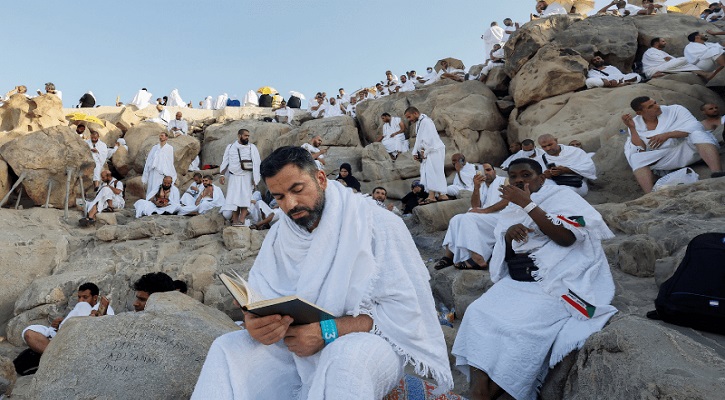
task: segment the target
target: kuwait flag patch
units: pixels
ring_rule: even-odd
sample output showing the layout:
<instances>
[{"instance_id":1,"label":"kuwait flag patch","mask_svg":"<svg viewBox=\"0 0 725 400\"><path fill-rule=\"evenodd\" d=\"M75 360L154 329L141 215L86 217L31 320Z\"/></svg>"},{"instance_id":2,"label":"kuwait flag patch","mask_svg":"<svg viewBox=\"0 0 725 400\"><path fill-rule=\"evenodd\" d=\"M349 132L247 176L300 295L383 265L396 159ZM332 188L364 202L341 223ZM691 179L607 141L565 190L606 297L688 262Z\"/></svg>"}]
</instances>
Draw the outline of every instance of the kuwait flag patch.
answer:
<instances>
[{"instance_id":1,"label":"kuwait flag patch","mask_svg":"<svg viewBox=\"0 0 725 400\"><path fill-rule=\"evenodd\" d=\"M561 295L562 299L587 318L592 318L595 312L596 307L590 304L581 298L573 292L570 289L567 294Z\"/></svg>"},{"instance_id":2,"label":"kuwait flag patch","mask_svg":"<svg viewBox=\"0 0 725 400\"><path fill-rule=\"evenodd\" d=\"M572 216L566 217L562 215L558 215L557 217L558 219L571 225L578 228L585 227L586 223L583 216Z\"/></svg>"}]
</instances>

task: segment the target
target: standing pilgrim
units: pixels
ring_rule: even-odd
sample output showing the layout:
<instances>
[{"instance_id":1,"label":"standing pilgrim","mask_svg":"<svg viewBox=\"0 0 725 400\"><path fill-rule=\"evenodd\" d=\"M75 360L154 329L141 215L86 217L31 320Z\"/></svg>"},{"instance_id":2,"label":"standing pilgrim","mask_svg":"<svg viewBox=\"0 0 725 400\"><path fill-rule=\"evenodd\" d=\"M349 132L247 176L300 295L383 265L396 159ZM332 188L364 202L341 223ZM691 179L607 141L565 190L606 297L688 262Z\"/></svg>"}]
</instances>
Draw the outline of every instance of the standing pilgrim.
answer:
<instances>
[{"instance_id":1,"label":"standing pilgrim","mask_svg":"<svg viewBox=\"0 0 725 400\"><path fill-rule=\"evenodd\" d=\"M101 178L101 172L106 161L107 157L108 149L105 143L99 140L99 133L91 128L90 139L86 140L86 142L90 147L95 164L93 175L94 188L97 190L100 184Z\"/></svg>"},{"instance_id":2,"label":"standing pilgrim","mask_svg":"<svg viewBox=\"0 0 725 400\"><path fill-rule=\"evenodd\" d=\"M484 55L488 58L492 50L494 45L499 44L499 45L505 42L504 38L506 34L505 30L499 26L498 26L497 22L492 22L489 29L480 37L484 40Z\"/></svg>"},{"instance_id":3,"label":"standing pilgrim","mask_svg":"<svg viewBox=\"0 0 725 400\"><path fill-rule=\"evenodd\" d=\"M136 106L140 110L145 108L150 105L150 101L152 97L152 93L148 92L146 88L142 88L142 89L138 91L132 100L129 104Z\"/></svg>"},{"instance_id":4,"label":"standing pilgrim","mask_svg":"<svg viewBox=\"0 0 725 400\"><path fill-rule=\"evenodd\" d=\"M153 146L147 158L144 168L142 178L142 182L146 187L146 199L152 197L158 190L163 180L164 176L170 176L172 179L172 183L176 181L177 175L174 165L174 150L172 146L167 143L168 139L168 135L166 131L159 133L159 143Z\"/></svg>"},{"instance_id":5,"label":"standing pilgrim","mask_svg":"<svg viewBox=\"0 0 725 400\"><path fill-rule=\"evenodd\" d=\"M259 168L261 161L257 147L249 142L250 132L241 128L238 132L238 140L226 148L220 170L224 175L220 179L221 184L225 184L225 178L229 180L225 204L222 208L222 212L232 211L231 218L232 226L245 226L245 222L251 202L251 198L255 187L260 182L260 172Z\"/></svg>"},{"instance_id":6,"label":"standing pilgrim","mask_svg":"<svg viewBox=\"0 0 725 400\"><path fill-rule=\"evenodd\" d=\"M416 139L414 147L412 151L414 159L421 161L420 172L421 176L420 183L428 189L429 195L424 204L436 202L436 193L439 201L449 200L446 194L447 190L447 184L444 171L445 155L445 145L440 138L433 122L427 115L421 114L417 108L413 107L409 107L405 112L405 116L411 124L416 123Z\"/></svg>"}]
</instances>

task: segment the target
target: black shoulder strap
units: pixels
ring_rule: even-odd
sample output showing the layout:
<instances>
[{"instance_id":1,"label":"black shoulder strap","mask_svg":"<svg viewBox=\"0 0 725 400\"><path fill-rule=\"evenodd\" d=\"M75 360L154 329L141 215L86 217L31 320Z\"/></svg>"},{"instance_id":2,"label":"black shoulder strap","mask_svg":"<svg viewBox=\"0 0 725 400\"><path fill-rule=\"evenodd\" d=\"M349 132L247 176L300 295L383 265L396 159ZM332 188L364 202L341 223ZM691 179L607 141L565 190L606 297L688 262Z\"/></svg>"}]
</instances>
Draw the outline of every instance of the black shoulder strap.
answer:
<instances>
[{"instance_id":1,"label":"black shoulder strap","mask_svg":"<svg viewBox=\"0 0 725 400\"><path fill-rule=\"evenodd\" d=\"M542 154L542 159L544 163L545 166L549 166L547 165L549 164L545 154Z\"/></svg>"}]
</instances>

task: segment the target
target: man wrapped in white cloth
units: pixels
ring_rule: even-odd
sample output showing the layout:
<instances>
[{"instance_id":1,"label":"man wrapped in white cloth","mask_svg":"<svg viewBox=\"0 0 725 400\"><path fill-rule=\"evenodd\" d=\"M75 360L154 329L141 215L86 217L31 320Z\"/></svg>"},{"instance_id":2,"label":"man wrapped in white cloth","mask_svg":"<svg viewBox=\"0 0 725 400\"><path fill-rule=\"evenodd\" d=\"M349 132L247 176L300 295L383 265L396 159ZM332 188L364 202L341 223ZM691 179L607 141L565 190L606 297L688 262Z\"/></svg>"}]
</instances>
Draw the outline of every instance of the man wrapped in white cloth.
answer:
<instances>
[{"instance_id":1,"label":"man wrapped in white cloth","mask_svg":"<svg viewBox=\"0 0 725 400\"><path fill-rule=\"evenodd\" d=\"M96 197L91 201L86 204L86 208L88 219L95 220L95 216L105 210L111 209L109 210L123 209L125 206L125 200L123 196L124 192L124 183L114 178L109 170L104 170L101 174L101 184L98 190Z\"/></svg>"},{"instance_id":2,"label":"man wrapped in white cloth","mask_svg":"<svg viewBox=\"0 0 725 400\"><path fill-rule=\"evenodd\" d=\"M177 173L174 164L174 148L168 143L168 135L166 131L159 134L159 143L153 146L146 160L142 176L142 182L146 187L146 200L155 194L166 175L172 178L172 183L176 181Z\"/></svg>"},{"instance_id":3,"label":"man wrapped in white cloth","mask_svg":"<svg viewBox=\"0 0 725 400\"><path fill-rule=\"evenodd\" d=\"M425 201L428 203L433 202L447 200L447 183L444 170L445 156L445 145L440 138L433 121L426 114L421 114L417 108L410 106L405 112L405 116L411 124L416 123L416 139L414 147L412 151L414 159L421 163L420 170L421 177L420 182L429 191L429 196Z\"/></svg>"},{"instance_id":4,"label":"man wrapped in white cloth","mask_svg":"<svg viewBox=\"0 0 725 400\"><path fill-rule=\"evenodd\" d=\"M415 85L413 81L414 80L409 80L405 74L404 74L400 76L400 83L395 86L393 91L396 93L401 93L413 91L415 90Z\"/></svg>"},{"instance_id":5,"label":"man wrapped in white cloth","mask_svg":"<svg viewBox=\"0 0 725 400\"><path fill-rule=\"evenodd\" d=\"M212 96L206 96L201 105L202 110L203 109L210 110L212 109Z\"/></svg>"},{"instance_id":6,"label":"man wrapped in white cloth","mask_svg":"<svg viewBox=\"0 0 725 400\"><path fill-rule=\"evenodd\" d=\"M506 178L497 176L492 164L482 163L483 173L475 175L474 182L474 188L471 199L471 208L467 213L455 215L451 220L443 242L445 254L434 266L437 270L453 265L458 269L473 269L477 270L486 269L492 253L495 242L493 232L498 220L499 211L506 207L508 201L502 200L499 188L505 184Z\"/></svg>"},{"instance_id":7,"label":"man wrapped in white cloth","mask_svg":"<svg viewBox=\"0 0 725 400\"><path fill-rule=\"evenodd\" d=\"M142 89L138 91L132 100L129 104L136 106L140 110L141 110L149 106L153 95L149 92L148 92L146 88L142 88Z\"/></svg>"},{"instance_id":8,"label":"man wrapped in white cloth","mask_svg":"<svg viewBox=\"0 0 725 400\"><path fill-rule=\"evenodd\" d=\"M501 28L495 21L490 23L490 27L481 37L484 41L484 54L487 59L491 53L493 49L494 45L499 44L500 45L506 42L504 38L506 35L505 29Z\"/></svg>"},{"instance_id":9,"label":"man wrapped in white cloth","mask_svg":"<svg viewBox=\"0 0 725 400\"><path fill-rule=\"evenodd\" d=\"M246 94L243 100L243 106L259 106L259 99L257 95L254 90L249 90Z\"/></svg>"},{"instance_id":10,"label":"man wrapped in white cloth","mask_svg":"<svg viewBox=\"0 0 725 400\"><path fill-rule=\"evenodd\" d=\"M656 37L651 40L651 47L645 51L642 57L642 64L643 70L647 78L655 78L663 76L669 73L686 72L692 72L709 79L710 74L703 71L696 66L689 63L685 57L674 57L664 51L667 44L665 38Z\"/></svg>"},{"instance_id":11,"label":"man wrapped in white cloth","mask_svg":"<svg viewBox=\"0 0 725 400\"><path fill-rule=\"evenodd\" d=\"M319 149L322 145L322 140L321 136L317 135L310 140L310 142L302 144L301 147L308 151L314 159L316 164L320 170L324 170L325 160L325 154L327 153L327 149Z\"/></svg>"},{"instance_id":12,"label":"man wrapped in white cloth","mask_svg":"<svg viewBox=\"0 0 725 400\"><path fill-rule=\"evenodd\" d=\"M601 56L602 55L595 55L590 62L591 66L590 70L588 71L587 78L585 82L587 88L612 87L616 87L623 86L639 82L641 81L641 76L636 73L630 73L626 74L622 72L616 67L607 64Z\"/></svg>"},{"instance_id":13,"label":"man wrapped in white cloth","mask_svg":"<svg viewBox=\"0 0 725 400\"><path fill-rule=\"evenodd\" d=\"M617 310L610 304L616 288L600 241L614 237L598 212L573 191L554 185L543 185L545 179L539 164L532 160L522 159L512 162L508 172L511 185L502 187L502 198L511 202L501 213L494 233L496 240L490 265L492 287L467 308L452 350L457 365L470 379L471 399L494 399L504 391L516 399L535 400L549 368L554 366L572 351L580 349L590 335L600 330Z\"/></svg>"},{"instance_id":14,"label":"man wrapped in white cloth","mask_svg":"<svg viewBox=\"0 0 725 400\"><path fill-rule=\"evenodd\" d=\"M344 113L334 97L329 98L329 104L324 105L324 111L323 118L328 118L345 115Z\"/></svg>"},{"instance_id":15,"label":"man wrapped in white cloth","mask_svg":"<svg viewBox=\"0 0 725 400\"><path fill-rule=\"evenodd\" d=\"M278 108L273 108L275 115L275 120L280 123L286 123L291 125L294 118L294 110L288 106L286 101L282 100Z\"/></svg>"},{"instance_id":16,"label":"man wrapped in white cloth","mask_svg":"<svg viewBox=\"0 0 725 400\"><path fill-rule=\"evenodd\" d=\"M688 35L688 39L689 43L685 46L684 52L684 56L689 63L694 65L704 71L713 72L710 77L711 79L725 67L725 57L723 48L720 43L707 42L708 37L697 32L694 32Z\"/></svg>"},{"instance_id":17,"label":"man wrapped in white cloth","mask_svg":"<svg viewBox=\"0 0 725 400\"><path fill-rule=\"evenodd\" d=\"M566 186L573 190L582 197L587 195L588 191L587 179L596 180L596 167L590 156L583 150L577 147L558 144L558 139L549 134L544 134L538 137L539 146L547 153L541 156L547 169L544 172L546 178L561 186Z\"/></svg>"},{"instance_id":18,"label":"man wrapped in white cloth","mask_svg":"<svg viewBox=\"0 0 725 400\"><path fill-rule=\"evenodd\" d=\"M31 325L25 328L21 334L24 342L35 352L42 354L50 342L56 335L65 322L74 317L85 317L93 315L97 315L101 306L106 309L104 315L114 315L114 309L110 307L108 299L102 296L99 298L99 288L93 283L88 282L79 286L77 294L78 302L65 318L62 317L56 318L51 322L51 326L39 325Z\"/></svg>"},{"instance_id":19,"label":"man wrapped in white cloth","mask_svg":"<svg viewBox=\"0 0 725 400\"><path fill-rule=\"evenodd\" d=\"M168 101L166 105L170 107L180 107L185 108L188 106L187 105L183 100L180 95L178 89L173 89L169 95L168 97Z\"/></svg>"},{"instance_id":20,"label":"man wrapped in white cloth","mask_svg":"<svg viewBox=\"0 0 725 400\"><path fill-rule=\"evenodd\" d=\"M232 226L249 226L245 221L248 214L248 209L251 204L251 199L254 188L260 181L260 174L259 169L261 161L257 147L249 142L250 132L241 128L238 132L238 140L226 148L220 170L223 175L219 180L223 185L228 180L226 199L221 211L226 218L231 217Z\"/></svg>"},{"instance_id":21,"label":"man wrapped in white cloth","mask_svg":"<svg viewBox=\"0 0 725 400\"><path fill-rule=\"evenodd\" d=\"M192 177L192 182L181 197L180 202L182 206L189 206L195 203L204 188L203 185L203 175L199 172L195 172Z\"/></svg>"},{"instance_id":22,"label":"man wrapped in white cloth","mask_svg":"<svg viewBox=\"0 0 725 400\"><path fill-rule=\"evenodd\" d=\"M447 195L457 197L461 190L473 191L474 183L474 177L476 174L476 169L474 164L466 162L465 155L456 152L451 158L455 173L454 174L454 178L452 184L447 187Z\"/></svg>"},{"instance_id":23,"label":"man wrapped in white cloth","mask_svg":"<svg viewBox=\"0 0 725 400\"><path fill-rule=\"evenodd\" d=\"M511 162L517 159L522 158L528 158L536 161L540 163L543 169L546 168L543 162L542 156L546 153L541 149L535 147L535 142L531 139L526 139L520 142L521 149L515 152L504 161L501 166L502 170L507 170Z\"/></svg>"},{"instance_id":24,"label":"man wrapped in white cloth","mask_svg":"<svg viewBox=\"0 0 725 400\"><path fill-rule=\"evenodd\" d=\"M375 204L374 200L356 194L334 181L328 181L324 172L318 170L308 152L298 147L277 148L262 164L261 170L267 186L285 213L268 233L249 275L249 286L263 298L271 299L288 295L296 295L325 309L336 317L330 325L317 323L293 326L292 317L279 315L260 317L245 313L245 329L218 337L210 348L191 399L292 399L379 400L394 388L403 375L403 366L410 363L418 374L431 375L444 391L453 386L444 339L437 318L427 272L413 241L402 220Z\"/></svg>"},{"instance_id":25,"label":"man wrapped in white cloth","mask_svg":"<svg viewBox=\"0 0 725 400\"><path fill-rule=\"evenodd\" d=\"M101 181L101 171L102 171L107 159L108 147L104 142L99 140L99 133L93 129L91 129L90 139L86 140L86 142L90 148L95 165L93 173L93 180L94 186L97 190Z\"/></svg>"},{"instance_id":26,"label":"man wrapped in white cloth","mask_svg":"<svg viewBox=\"0 0 725 400\"><path fill-rule=\"evenodd\" d=\"M214 103L213 108L215 110L220 110L225 108L228 99L228 95L227 93L223 93L217 97Z\"/></svg>"},{"instance_id":27,"label":"man wrapped in white cloth","mask_svg":"<svg viewBox=\"0 0 725 400\"><path fill-rule=\"evenodd\" d=\"M259 191L255 191L252 196L251 205L249 209L249 218L252 225L250 227L257 230L266 224L272 225L271 224L278 221L282 212L278 213L279 209L273 209L264 201L260 192Z\"/></svg>"},{"instance_id":28,"label":"man wrapped in white cloth","mask_svg":"<svg viewBox=\"0 0 725 400\"><path fill-rule=\"evenodd\" d=\"M655 100L643 95L632 100L630 106L637 114L634 118L629 114L622 115L622 120L628 128L630 135L624 146L624 152L638 183L645 193L651 192L654 185L654 175L652 170L676 170L687 166L702 159L709 166L713 177L722 176L718 142L711 133L705 131L701 123L685 108L679 105L659 106Z\"/></svg>"},{"instance_id":29,"label":"man wrapped in white cloth","mask_svg":"<svg viewBox=\"0 0 725 400\"><path fill-rule=\"evenodd\" d=\"M568 14L568 10L558 3L552 0L548 2L543 0L537 2L536 9L537 14L534 15L540 18L547 17L554 15L564 15Z\"/></svg>"},{"instance_id":30,"label":"man wrapped in white cloth","mask_svg":"<svg viewBox=\"0 0 725 400\"><path fill-rule=\"evenodd\" d=\"M188 125L187 121L182 118L183 114L180 111L175 114L175 119L169 121L167 126L167 130L171 133L173 137L181 135L188 135Z\"/></svg>"},{"instance_id":31,"label":"man wrapped in white cloth","mask_svg":"<svg viewBox=\"0 0 725 400\"><path fill-rule=\"evenodd\" d=\"M381 115L381 119L383 123L382 129L383 131L378 140L383 144L391 158L396 161L398 155L409 150L409 144L405 137L405 126L400 117L393 117L388 113L386 112Z\"/></svg>"},{"instance_id":32,"label":"man wrapped in white cloth","mask_svg":"<svg viewBox=\"0 0 725 400\"><path fill-rule=\"evenodd\" d=\"M198 188L200 191L193 202L189 203L184 203L180 207L178 215L190 215L203 214L213 209L223 207L225 204L225 197L221 188L213 184L213 177L210 175L205 175L202 180L202 187Z\"/></svg>"},{"instance_id":33,"label":"man wrapped in white cloth","mask_svg":"<svg viewBox=\"0 0 725 400\"><path fill-rule=\"evenodd\" d=\"M145 120L148 122L152 122L160 124L166 127L171 120L171 115L169 111L161 104L156 104L156 108L159 113L157 117L152 118Z\"/></svg>"},{"instance_id":34,"label":"man wrapped in white cloth","mask_svg":"<svg viewBox=\"0 0 725 400\"><path fill-rule=\"evenodd\" d=\"M164 215L169 215L177 213L181 207L180 198L180 193L177 187L173 185L171 176L166 176L159 187L146 199L137 200L134 204L136 218L140 218L143 216L150 216L155 214Z\"/></svg>"},{"instance_id":35,"label":"man wrapped in white cloth","mask_svg":"<svg viewBox=\"0 0 725 400\"><path fill-rule=\"evenodd\" d=\"M429 85L440 81L444 79L450 79L454 81L461 82L464 80L465 74L465 70L455 68L449 65L448 61L444 59L439 61L441 67L433 79L427 80L423 85Z\"/></svg>"}]
</instances>

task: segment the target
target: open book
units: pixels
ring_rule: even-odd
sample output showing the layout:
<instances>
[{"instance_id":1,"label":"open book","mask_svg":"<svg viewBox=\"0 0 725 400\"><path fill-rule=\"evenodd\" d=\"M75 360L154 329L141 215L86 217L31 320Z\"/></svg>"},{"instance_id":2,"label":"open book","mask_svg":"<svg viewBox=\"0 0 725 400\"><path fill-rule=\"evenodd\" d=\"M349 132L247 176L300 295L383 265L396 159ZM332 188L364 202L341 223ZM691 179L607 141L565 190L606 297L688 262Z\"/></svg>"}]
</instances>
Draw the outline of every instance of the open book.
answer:
<instances>
[{"instance_id":1,"label":"open book","mask_svg":"<svg viewBox=\"0 0 725 400\"><path fill-rule=\"evenodd\" d=\"M314 304L296 296L287 296L269 300L265 300L257 293L252 290L246 281L236 272L232 271L231 275L224 273L219 274L220 279L227 289L244 310L249 312L258 316L281 315L286 315L291 316L294 320L292 325L301 325L313 323L336 318L329 312Z\"/></svg>"}]
</instances>

